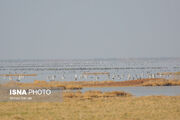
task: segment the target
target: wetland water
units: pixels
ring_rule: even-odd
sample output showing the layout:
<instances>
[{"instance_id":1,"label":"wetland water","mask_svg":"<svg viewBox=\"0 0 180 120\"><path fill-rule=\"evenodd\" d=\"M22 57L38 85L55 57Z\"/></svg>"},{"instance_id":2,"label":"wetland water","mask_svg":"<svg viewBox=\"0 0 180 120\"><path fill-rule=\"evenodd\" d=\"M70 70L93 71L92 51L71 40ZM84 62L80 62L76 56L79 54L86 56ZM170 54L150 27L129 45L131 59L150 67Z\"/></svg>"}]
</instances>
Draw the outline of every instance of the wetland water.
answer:
<instances>
[{"instance_id":1,"label":"wetland water","mask_svg":"<svg viewBox=\"0 0 180 120\"><path fill-rule=\"evenodd\" d=\"M20 78L21 83L22 82L31 82L35 80L44 80L48 81L54 79L52 80L61 81L73 81L75 80L75 76L77 77L77 81L82 81L86 80L87 81L96 80L100 81L103 80L107 80L122 81L130 79L147 78L152 74L156 74L158 72L176 72L180 71L180 58L138 58L140 59L135 58L127 59L128 58L124 58L122 59L88 59L84 60L80 59L70 60L0 60L0 74L37 74L37 76L24 76ZM110 77L105 76L107 75L93 76L89 76L85 78L81 75L85 72L110 72ZM0 82L2 82L10 80L15 80L20 79L16 76L14 77L10 77L0 76ZM166 77L164 76L157 76L157 75L154 77Z\"/></svg>"},{"instance_id":2,"label":"wetland water","mask_svg":"<svg viewBox=\"0 0 180 120\"><path fill-rule=\"evenodd\" d=\"M180 86L156 86L152 87L152 86L147 87L149 86L144 87L138 86L140 87L101 87L87 88L83 88L81 91L83 92L91 90L97 90L105 92L114 91L123 91L128 92L136 96L144 96L159 95L171 96L175 96L179 95L180 97Z\"/></svg>"},{"instance_id":3,"label":"wetland water","mask_svg":"<svg viewBox=\"0 0 180 120\"><path fill-rule=\"evenodd\" d=\"M77 77L77 81L99 81L106 80L123 81L133 79L144 78L148 78L150 75L155 74L157 78L166 78L171 76L159 76L155 73L162 72L176 72L180 71L180 58L131 58L129 59L125 58L120 59L88 59L84 60L80 59L68 60L0 60L0 74L37 74L37 76L21 76L21 79L16 76L12 77L4 76L0 76L0 83L8 82L10 80L17 80L17 78L21 82L32 82L35 80L44 80L48 81L52 80L59 81L75 81L75 76ZM176 86L169 86L165 87L116 87L94 88L85 88L81 91L94 90L109 91L121 90L132 93L132 94L137 96L152 95L180 95L180 87ZM106 72L110 73L110 76L103 75L93 76L89 76L85 78L81 75L85 72Z\"/></svg>"}]
</instances>

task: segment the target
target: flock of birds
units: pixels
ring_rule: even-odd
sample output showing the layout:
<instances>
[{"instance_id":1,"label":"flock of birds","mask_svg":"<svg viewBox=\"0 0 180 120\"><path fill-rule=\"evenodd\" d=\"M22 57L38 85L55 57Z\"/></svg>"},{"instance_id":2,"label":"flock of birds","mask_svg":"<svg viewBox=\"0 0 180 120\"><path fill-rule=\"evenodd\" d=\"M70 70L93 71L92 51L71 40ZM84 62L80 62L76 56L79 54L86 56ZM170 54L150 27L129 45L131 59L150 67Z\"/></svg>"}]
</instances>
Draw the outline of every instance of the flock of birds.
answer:
<instances>
[{"instance_id":1,"label":"flock of birds","mask_svg":"<svg viewBox=\"0 0 180 120\"><path fill-rule=\"evenodd\" d=\"M120 74L122 75L117 74L107 75L107 78L105 79L110 80L133 80L147 78L160 78L164 76L150 73L133 74L127 73L129 74ZM98 75L100 76L96 75L92 76L93 75L89 76L85 75L80 74L82 75L75 74L73 78L73 80L77 81L78 80L88 80L86 79L95 80L99 80L102 76L103 75ZM66 78L64 74L60 77L55 76L57 75L51 75L47 77L47 80L52 81L61 80L65 80Z\"/></svg>"},{"instance_id":2,"label":"flock of birds","mask_svg":"<svg viewBox=\"0 0 180 120\"><path fill-rule=\"evenodd\" d=\"M127 73L129 74L117 74L107 75L106 80L133 80L147 78L160 78L164 77L160 74L159 75L150 73L151 72L146 72L148 73L133 74ZM93 80L97 80L101 79L102 76L104 79L104 76L100 75L89 76L80 74L81 75L75 74L74 73L74 77L72 79L76 81L79 80L88 80L86 79ZM51 81L66 80L66 78L64 74L63 75L59 77L59 75L57 78L57 75L51 75L47 76L47 80ZM23 78L24 80L25 76L8 76L8 81L9 80L17 80L15 81L20 82ZM3 79L7 79L7 77L5 78Z\"/></svg>"},{"instance_id":3,"label":"flock of birds","mask_svg":"<svg viewBox=\"0 0 180 120\"><path fill-rule=\"evenodd\" d=\"M8 80L10 81L15 80L18 82L19 82L26 77L24 76L19 76L15 77L13 76L8 76ZM6 75L5 77L4 75L4 79L7 79Z\"/></svg>"}]
</instances>

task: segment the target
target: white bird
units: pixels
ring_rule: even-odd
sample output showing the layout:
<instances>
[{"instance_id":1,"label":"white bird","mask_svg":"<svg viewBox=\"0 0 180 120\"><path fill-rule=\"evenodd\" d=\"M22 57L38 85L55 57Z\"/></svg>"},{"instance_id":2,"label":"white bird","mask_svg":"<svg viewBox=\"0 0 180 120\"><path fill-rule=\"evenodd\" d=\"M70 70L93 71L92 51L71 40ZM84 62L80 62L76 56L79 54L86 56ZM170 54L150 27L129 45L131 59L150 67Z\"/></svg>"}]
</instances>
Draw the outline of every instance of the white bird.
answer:
<instances>
[{"instance_id":1,"label":"white bird","mask_svg":"<svg viewBox=\"0 0 180 120\"><path fill-rule=\"evenodd\" d=\"M131 79L131 75L129 74L128 73L127 79L130 80Z\"/></svg>"},{"instance_id":2,"label":"white bird","mask_svg":"<svg viewBox=\"0 0 180 120\"><path fill-rule=\"evenodd\" d=\"M54 75L51 76L51 81L55 81L56 76Z\"/></svg>"},{"instance_id":3,"label":"white bird","mask_svg":"<svg viewBox=\"0 0 180 120\"><path fill-rule=\"evenodd\" d=\"M115 75L112 75L112 80L116 79L115 78Z\"/></svg>"},{"instance_id":4,"label":"white bird","mask_svg":"<svg viewBox=\"0 0 180 120\"><path fill-rule=\"evenodd\" d=\"M81 75L80 74L79 79L83 79L83 77L85 76Z\"/></svg>"},{"instance_id":5,"label":"white bird","mask_svg":"<svg viewBox=\"0 0 180 120\"><path fill-rule=\"evenodd\" d=\"M65 79L64 74L63 74L61 78L63 81Z\"/></svg>"},{"instance_id":6,"label":"white bird","mask_svg":"<svg viewBox=\"0 0 180 120\"><path fill-rule=\"evenodd\" d=\"M22 77L20 76L19 75L16 81L19 82L20 81Z\"/></svg>"},{"instance_id":7,"label":"white bird","mask_svg":"<svg viewBox=\"0 0 180 120\"><path fill-rule=\"evenodd\" d=\"M156 75L152 74L152 78L155 78L155 76Z\"/></svg>"},{"instance_id":8,"label":"white bird","mask_svg":"<svg viewBox=\"0 0 180 120\"><path fill-rule=\"evenodd\" d=\"M75 73L74 79L77 80L78 79L78 75L76 74Z\"/></svg>"},{"instance_id":9,"label":"white bird","mask_svg":"<svg viewBox=\"0 0 180 120\"><path fill-rule=\"evenodd\" d=\"M88 76L86 75L83 76L85 77L83 78L88 79Z\"/></svg>"}]
</instances>

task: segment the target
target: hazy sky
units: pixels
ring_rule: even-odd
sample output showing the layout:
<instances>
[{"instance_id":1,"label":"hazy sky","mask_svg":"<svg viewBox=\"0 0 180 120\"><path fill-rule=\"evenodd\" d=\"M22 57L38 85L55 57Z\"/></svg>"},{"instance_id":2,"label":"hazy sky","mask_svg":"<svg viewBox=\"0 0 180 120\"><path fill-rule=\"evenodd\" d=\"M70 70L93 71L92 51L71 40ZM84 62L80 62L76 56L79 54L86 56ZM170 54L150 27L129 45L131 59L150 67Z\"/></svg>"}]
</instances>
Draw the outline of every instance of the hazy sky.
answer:
<instances>
[{"instance_id":1,"label":"hazy sky","mask_svg":"<svg viewBox=\"0 0 180 120\"><path fill-rule=\"evenodd\" d=\"M112 58L135 57L180 57L180 0L0 0L0 59L58 59L81 58Z\"/></svg>"}]
</instances>

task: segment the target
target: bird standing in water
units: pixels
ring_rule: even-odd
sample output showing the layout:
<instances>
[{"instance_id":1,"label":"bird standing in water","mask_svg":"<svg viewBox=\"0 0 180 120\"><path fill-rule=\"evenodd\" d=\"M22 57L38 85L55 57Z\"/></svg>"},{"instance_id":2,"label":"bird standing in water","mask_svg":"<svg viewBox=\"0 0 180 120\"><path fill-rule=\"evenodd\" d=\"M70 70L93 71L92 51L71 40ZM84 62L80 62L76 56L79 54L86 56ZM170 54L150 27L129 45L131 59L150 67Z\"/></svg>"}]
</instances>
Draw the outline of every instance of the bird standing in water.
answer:
<instances>
[{"instance_id":1,"label":"bird standing in water","mask_svg":"<svg viewBox=\"0 0 180 120\"><path fill-rule=\"evenodd\" d=\"M78 79L78 75L76 74L75 73L74 79L77 80Z\"/></svg>"}]
</instances>

